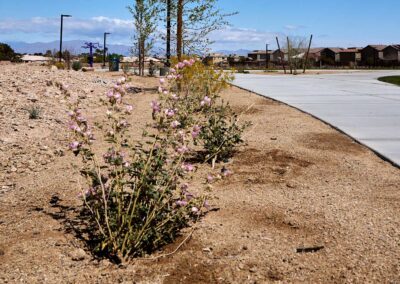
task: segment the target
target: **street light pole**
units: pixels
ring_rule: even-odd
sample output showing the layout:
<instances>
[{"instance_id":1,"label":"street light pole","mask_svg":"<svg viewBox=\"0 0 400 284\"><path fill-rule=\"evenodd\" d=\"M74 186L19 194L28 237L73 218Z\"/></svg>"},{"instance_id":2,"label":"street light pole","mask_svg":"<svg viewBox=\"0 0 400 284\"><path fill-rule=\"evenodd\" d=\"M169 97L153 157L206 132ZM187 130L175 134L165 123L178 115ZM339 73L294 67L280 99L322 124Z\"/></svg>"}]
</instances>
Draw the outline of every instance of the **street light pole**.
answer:
<instances>
[{"instance_id":1,"label":"street light pole","mask_svg":"<svg viewBox=\"0 0 400 284\"><path fill-rule=\"evenodd\" d=\"M268 60L269 62L268 57L268 49L269 45L267 42L266 47L266 59L265 57L266 63L266 71L268 68Z\"/></svg>"},{"instance_id":2,"label":"street light pole","mask_svg":"<svg viewBox=\"0 0 400 284\"><path fill-rule=\"evenodd\" d=\"M104 46L103 55L103 67L107 66L106 65L106 50L107 52L106 43L106 39L107 35L111 34L107 32L105 32L104 35L104 44L103 48Z\"/></svg>"},{"instance_id":3,"label":"street light pole","mask_svg":"<svg viewBox=\"0 0 400 284\"><path fill-rule=\"evenodd\" d=\"M63 30L63 18L66 17L73 17L70 15L63 15L62 13L61 17L61 21L60 34L60 45L59 58L59 62L63 61L62 60L62 46Z\"/></svg>"}]
</instances>

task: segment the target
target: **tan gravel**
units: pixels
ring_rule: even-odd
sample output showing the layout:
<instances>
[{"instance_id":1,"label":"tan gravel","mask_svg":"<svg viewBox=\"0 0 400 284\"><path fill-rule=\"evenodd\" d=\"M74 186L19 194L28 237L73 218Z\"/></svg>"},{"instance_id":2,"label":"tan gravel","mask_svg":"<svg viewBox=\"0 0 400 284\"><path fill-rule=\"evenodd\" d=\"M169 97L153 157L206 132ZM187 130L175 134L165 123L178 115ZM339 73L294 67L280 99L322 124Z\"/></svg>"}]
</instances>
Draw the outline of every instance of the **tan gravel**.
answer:
<instances>
[{"instance_id":1,"label":"tan gravel","mask_svg":"<svg viewBox=\"0 0 400 284\"><path fill-rule=\"evenodd\" d=\"M244 136L248 142L226 166L234 171L234 175L213 185L211 204L214 209L199 222L191 239L173 256L155 261L135 260L130 264L116 265L107 260L95 259L85 248L85 243L73 232L75 218L81 203L77 197L79 189L73 164L75 160L67 150L68 136L66 126L65 102L61 94L48 82L63 81L84 98L84 111L88 113L91 121L98 121L105 109L97 102L116 77L108 73L85 73L69 71L51 71L47 68L28 65L3 65L0 73L0 283L240 283L267 283L271 282L292 283L400 283L400 171L379 158L369 150L321 122L289 107L235 88L227 90L224 95L243 120L250 120L253 124ZM148 92L130 95L129 101L137 108L131 120L133 137L138 137L144 124L150 120L149 103L157 94ZM199 189L205 187L203 178L210 168L202 165L191 182L191 186ZM157 79L132 77L132 85L149 87L156 86ZM40 119L30 120L26 109L33 105L39 106L42 110ZM169 253L179 244L179 240L162 250ZM304 253L295 250L314 247L316 251Z\"/></svg>"}]
</instances>

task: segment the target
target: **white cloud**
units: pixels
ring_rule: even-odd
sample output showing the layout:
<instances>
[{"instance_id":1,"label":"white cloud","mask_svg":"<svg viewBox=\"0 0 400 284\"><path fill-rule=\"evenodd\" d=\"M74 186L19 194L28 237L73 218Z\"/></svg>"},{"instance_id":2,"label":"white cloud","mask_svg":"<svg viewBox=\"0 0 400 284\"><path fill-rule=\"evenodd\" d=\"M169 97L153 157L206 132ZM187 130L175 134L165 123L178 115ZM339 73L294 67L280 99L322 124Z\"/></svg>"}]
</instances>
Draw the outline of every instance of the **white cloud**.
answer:
<instances>
[{"instance_id":1,"label":"white cloud","mask_svg":"<svg viewBox=\"0 0 400 284\"><path fill-rule=\"evenodd\" d=\"M239 28L234 28L230 27L223 30L214 32L211 35L210 39L216 42L213 45L213 49L264 49L266 42L272 46L276 46L276 36L281 37L285 36L284 34L277 32L261 31L253 29Z\"/></svg>"},{"instance_id":2,"label":"white cloud","mask_svg":"<svg viewBox=\"0 0 400 284\"><path fill-rule=\"evenodd\" d=\"M302 29L306 28L305 26L301 25L295 25L287 24L289 25L285 25L284 28L285 29L291 31L299 30Z\"/></svg>"},{"instance_id":3,"label":"white cloud","mask_svg":"<svg viewBox=\"0 0 400 284\"><path fill-rule=\"evenodd\" d=\"M70 40L75 39L84 40L101 41L104 32L110 32L111 34L109 41L115 44L131 44L134 31L133 21L129 19L110 18L103 16L97 16L89 19L69 18L64 19L64 40ZM60 25L60 18L52 18L34 17L36 18L18 20L10 19L0 19L0 40L9 40L16 41L16 36L22 41L30 42L41 41L53 41L58 40ZM216 42L210 47L213 49L263 49L266 42L275 47L275 36L282 37L286 35L278 32L263 31L252 29L229 27L223 30L214 32L210 35L211 40Z\"/></svg>"},{"instance_id":4,"label":"white cloud","mask_svg":"<svg viewBox=\"0 0 400 284\"><path fill-rule=\"evenodd\" d=\"M128 43L133 33L133 22L129 20L110 18L102 16L99 16L88 19L68 18L64 19L64 34L66 38L74 39L87 39L100 38L104 32L111 32L114 36L120 40L125 38ZM8 19L0 20L0 34L4 35L17 33L27 34L27 36L22 39L29 42L35 39L38 34L50 40L56 40L59 33L60 23L60 18L49 18L35 17L35 18L19 20Z\"/></svg>"}]
</instances>

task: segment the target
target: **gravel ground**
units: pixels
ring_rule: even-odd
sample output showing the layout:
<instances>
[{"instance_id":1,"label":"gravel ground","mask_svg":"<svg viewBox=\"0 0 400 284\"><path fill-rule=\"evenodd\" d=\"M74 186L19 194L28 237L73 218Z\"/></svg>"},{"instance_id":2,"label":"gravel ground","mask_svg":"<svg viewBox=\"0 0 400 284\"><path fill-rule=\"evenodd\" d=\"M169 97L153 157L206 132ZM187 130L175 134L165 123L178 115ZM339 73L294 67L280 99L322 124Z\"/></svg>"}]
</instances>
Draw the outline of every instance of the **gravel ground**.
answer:
<instances>
[{"instance_id":1,"label":"gravel ground","mask_svg":"<svg viewBox=\"0 0 400 284\"><path fill-rule=\"evenodd\" d=\"M340 283L400 283L400 177L398 169L381 160L369 150L317 120L289 107L235 88L226 91L224 97L241 116L241 120L250 120L253 124L245 135L247 143L226 166L235 172L230 178L213 184L211 203L214 209L199 222L191 238L172 256L155 261L135 260L130 264L116 265L105 259L94 258L86 249L84 241L74 231L74 218L79 210L78 188L73 155L66 150L67 141L65 101L52 82L65 82L84 99L84 110L92 121L99 121L104 110L98 100L116 77L106 74L57 71L29 65L1 65L0 77L0 283L259 283L279 282ZM149 92L132 94L129 99L137 108L131 119L132 137L138 137L143 126L151 119L149 104L157 95ZM202 188L208 167L201 166L191 182L193 188ZM133 77L131 84L144 87L156 86L156 79ZM29 119L28 109L34 105L42 109L38 120ZM179 240L157 254L172 251L180 244ZM183 231L182 241L188 232Z\"/></svg>"}]
</instances>

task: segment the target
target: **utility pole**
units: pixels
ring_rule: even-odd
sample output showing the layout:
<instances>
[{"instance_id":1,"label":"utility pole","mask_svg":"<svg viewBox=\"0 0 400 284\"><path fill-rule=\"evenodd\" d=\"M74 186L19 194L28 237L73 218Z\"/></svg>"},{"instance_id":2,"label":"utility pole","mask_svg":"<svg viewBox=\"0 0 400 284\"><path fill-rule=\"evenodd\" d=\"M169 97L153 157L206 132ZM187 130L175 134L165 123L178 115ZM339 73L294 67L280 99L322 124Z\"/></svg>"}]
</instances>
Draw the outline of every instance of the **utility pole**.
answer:
<instances>
[{"instance_id":1,"label":"utility pole","mask_svg":"<svg viewBox=\"0 0 400 284\"><path fill-rule=\"evenodd\" d=\"M266 71L268 68L268 63L269 59L268 52L268 48L269 44L267 42L266 47L266 59L265 57L266 63Z\"/></svg>"},{"instance_id":2,"label":"utility pole","mask_svg":"<svg viewBox=\"0 0 400 284\"><path fill-rule=\"evenodd\" d=\"M166 56L167 58L166 67L170 67L171 65L170 59L171 57L171 11L172 7L171 0L167 0L167 28L166 47Z\"/></svg>"},{"instance_id":3,"label":"utility pole","mask_svg":"<svg viewBox=\"0 0 400 284\"><path fill-rule=\"evenodd\" d=\"M63 61L62 60L62 46L63 30L63 18L66 17L73 17L70 15L63 15L62 13L61 17L61 21L60 34L60 43L59 58L59 62Z\"/></svg>"},{"instance_id":4,"label":"utility pole","mask_svg":"<svg viewBox=\"0 0 400 284\"><path fill-rule=\"evenodd\" d=\"M308 48L306 55L304 64L303 69L303 73L307 72L306 71L306 67L308 62L308 59L309 55L312 42L313 36L314 35L311 35Z\"/></svg>"},{"instance_id":5,"label":"utility pole","mask_svg":"<svg viewBox=\"0 0 400 284\"><path fill-rule=\"evenodd\" d=\"M287 41L288 57L288 61L290 69L290 74L293 74L293 69L291 57L292 55L292 51L291 49L289 37L287 37Z\"/></svg>"},{"instance_id":6,"label":"utility pole","mask_svg":"<svg viewBox=\"0 0 400 284\"><path fill-rule=\"evenodd\" d=\"M111 34L107 32L104 32L104 44L103 49L104 47L103 52L103 69L106 65L106 54L107 50L106 43L106 39L107 35Z\"/></svg>"}]
</instances>

